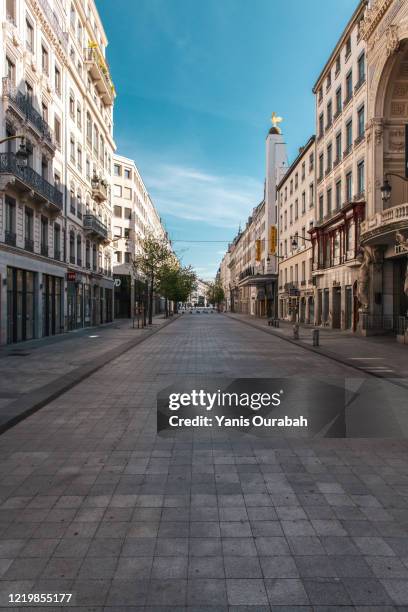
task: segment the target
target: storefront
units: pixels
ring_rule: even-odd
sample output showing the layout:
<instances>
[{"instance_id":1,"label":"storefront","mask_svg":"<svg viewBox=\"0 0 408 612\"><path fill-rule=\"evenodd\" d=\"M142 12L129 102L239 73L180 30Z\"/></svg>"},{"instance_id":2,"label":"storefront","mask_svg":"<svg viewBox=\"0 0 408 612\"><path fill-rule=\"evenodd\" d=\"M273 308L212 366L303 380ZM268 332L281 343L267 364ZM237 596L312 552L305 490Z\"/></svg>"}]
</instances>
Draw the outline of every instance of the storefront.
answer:
<instances>
[{"instance_id":1,"label":"storefront","mask_svg":"<svg viewBox=\"0 0 408 612\"><path fill-rule=\"evenodd\" d=\"M43 274L42 281L42 318L43 322L42 329L42 335L45 336L55 335L63 332L64 328L63 323L62 302L63 286L63 279L61 278L46 274Z\"/></svg>"},{"instance_id":2,"label":"storefront","mask_svg":"<svg viewBox=\"0 0 408 612\"><path fill-rule=\"evenodd\" d=\"M67 330L70 331L83 327L83 288L80 275L74 271L67 271Z\"/></svg>"},{"instance_id":3,"label":"storefront","mask_svg":"<svg viewBox=\"0 0 408 612\"><path fill-rule=\"evenodd\" d=\"M7 343L15 343L35 338L36 334L35 323L35 295L36 273L34 272L18 268L8 267L7 270Z\"/></svg>"}]
</instances>

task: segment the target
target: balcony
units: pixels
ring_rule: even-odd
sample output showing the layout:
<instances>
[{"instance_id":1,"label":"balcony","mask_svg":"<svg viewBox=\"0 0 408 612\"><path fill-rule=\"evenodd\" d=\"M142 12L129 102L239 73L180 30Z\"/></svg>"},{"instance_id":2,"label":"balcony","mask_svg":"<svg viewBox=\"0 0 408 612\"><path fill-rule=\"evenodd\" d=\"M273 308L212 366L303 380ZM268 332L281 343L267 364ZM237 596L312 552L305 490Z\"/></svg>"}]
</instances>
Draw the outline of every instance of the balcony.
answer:
<instances>
[{"instance_id":1,"label":"balcony","mask_svg":"<svg viewBox=\"0 0 408 612\"><path fill-rule=\"evenodd\" d=\"M108 229L96 216L91 214L86 214L88 215L84 215L83 222L84 229L96 238L105 242L109 241Z\"/></svg>"},{"instance_id":2,"label":"balcony","mask_svg":"<svg viewBox=\"0 0 408 612\"><path fill-rule=\"evenodd\" d=\"M5 233L5 243L11 246L16 246L16 233L8 230L6 230Z\"/></svg>"},{"instance_id":3,"label":"balcony","mask_svg":"<svg viewBox=\"0 0 408 612\"><path fill-rule=\"evenodd\" d=\"M107 186L106 182L102 179L94 176L91 181L92 187L92 198L100 202L106 201L108 196L107 190Z\"/></svg>"},{"instance_id":4,"label":"balcony","mask_svg":"<svg viewBox=\"0 0 408 612\"><path fill-rule=\"evenodd\" d=\"M68 33L63 30L56 15L47 1L48 0L38 0L41 7L56 35L58 40L67 52L68 46Z\"/></svg>"},{"instance_id":5,"label":"balcony","mask_svg":"<svg viewBox=\"0 0 408 612\"><path fill-rule=\"evenodd\" d=\"M4 77L2 90L3 96L7 98L9 103L17 114L31 124L31 125L39 135L43 138L45 143L53 150L55 150L56 146L51 129L47 122L43 119L42 115L35 109L29 97L15 87L7 77Z\"/></svg>"},{"instance_id":6,"label":"balcony","mask_svg":"<svg viewBox=\"0 0 408 612\"><path fill-rule=\"evenodd\" d=\"M352 99L353 95L352 93L349 93L345 99L343 105L343 109L349 104Z\"/></svg>"},{"instance_id":7,"label":"balcony","mask_svg":"<svg viewBox=\"0 0 408 612\"><path fill-rule=\"evenodd\" d=\"M342 111L341 106L335 113L333 117L333 121L337 121L335 120L341 115Z\"/></svg>"},{"instance_id":8,"label":"balcony","mask_svg":"<svg viewBox=\"0 0 408 612\"><path fill-rule=\"evenodd\" d=\"M338 166L341 160L341 155L335 159L333 163L333 166L334 168Z\"/></svg>"},{"instance_id":9,"label":"balcony","mask_svg":"<svg viewBox=\"0 0 408 612\"><path fill-rule=\"evenodd\" d=\"M61 259L61 251L59 249L55 249L54 247L54 258L55 260L60 261Z\"/></svg>"},{"instance_id":10,"label":"balcony","mask_svg":"<svg viewBox=\"0 0 408 612\"><path fill-rule=\"evenodd\" d=\"M34 241L31 239L26 237L25 240L25 250L32 252L34 251Z\"/></svg>"},{"instance_id":11,"label":"balcony","mask_svg":"<svg viewBox=\"0 0 408 612\"><path fill-rule=\"evenodd\" d=\"M90 74L102 99L103 102L107 107L112 105L116 94L113 83L111 79L109 69L105 59L97 47L98 46L93 46L84 49L84 60Z\"/></svg>"},{"instance_id":12,"label":"balcony","mask_svg":"<svg viewBox=\"0 0 408 612\"><path fill-rule=\"evenodd\" d=\"M395 232L401 230L408 230L408 203L404 203L399 205L389 208L377 213L372 217L362 222L361 227L361 242L375 242L377 237L381 237L381 241L385 244L395 244Z\"/></svg>"},{"instance_id":13,"label":"balcony","mask_svg":"<svg viewBox=\"0 0 408 612\"><path fill-rule=\"evenodd\" d=\"M325 173L326 178L331 172L332 170L332 164L331 164L326 168Z\"/></svg>"},{"instance_id":14,"label":"balcony","mask_svg":"<svg viewBox=\"0 0 408 612\"><path fill-rule=\"evenodd\" d=\"M11 175L11 181L16 189L23 191L34 191L33 198L45 204L50 211L61 212L63 207L63 194L53 185L46 181L43 177L30 167L22 167L17 164L16 154L9 152L4 153L0 153L0 175Z\"/></svg>"},{"instance_id":15,"label":"balcony","mask_svg":"<svg viewBox=\"0 0 408 612\"><path fill-rule=\"evenodd\" d=\"M356 84L354 88L354 93L357 93L359 90L363 85L366 81L365 76L363 76Z\"/></svg>"},{"instance_id":16,"label":"balcony","mask_svg":"<svg viewBox=\"0 0 408 612\"><path fill-rule=\"evenodd\" d=\"M354 145L355 147L357 146L364 141L365 137L365 133L364 132L358 136L354 141Z\"/></svg>"},{"instance_id":17,"label":"balcony","mask_svg":"<svg viewBox=\"0 0 408 612\"><path fill-rule=\"evenodd\" d=\"M353 148L353 146L351 143L345 150L343 154L343 159L345 159L351 152Z\"/></svg>"},{"instance_id":18,"label":"balcony","mask_svg":"<svg viewBox=\"0 0 408 612\"><path fill-rule=\"evenodd\" d=\"M47 257L48 257L48 245L44 244L41 244L41 255Z\"/></svg>"}]
</instances>

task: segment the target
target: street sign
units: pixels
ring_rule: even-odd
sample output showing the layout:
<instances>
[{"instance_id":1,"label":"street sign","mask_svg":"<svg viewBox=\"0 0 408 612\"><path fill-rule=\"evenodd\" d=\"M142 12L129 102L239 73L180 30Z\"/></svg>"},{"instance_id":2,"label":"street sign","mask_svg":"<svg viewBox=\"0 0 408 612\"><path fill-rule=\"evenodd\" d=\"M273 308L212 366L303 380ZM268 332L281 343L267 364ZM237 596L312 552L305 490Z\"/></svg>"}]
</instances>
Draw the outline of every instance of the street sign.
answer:
<instances>
[{"instance_id":1,"label":"street sign","mask_svg":"<svg viewBox=\"0 0 408 612\"><path fill-rule=\"evenodd\" d=\"M76 280L76 272L74 271L68 271L67 274L67 281L71 282L75 282Z\"/></svg>"}]
</instances>

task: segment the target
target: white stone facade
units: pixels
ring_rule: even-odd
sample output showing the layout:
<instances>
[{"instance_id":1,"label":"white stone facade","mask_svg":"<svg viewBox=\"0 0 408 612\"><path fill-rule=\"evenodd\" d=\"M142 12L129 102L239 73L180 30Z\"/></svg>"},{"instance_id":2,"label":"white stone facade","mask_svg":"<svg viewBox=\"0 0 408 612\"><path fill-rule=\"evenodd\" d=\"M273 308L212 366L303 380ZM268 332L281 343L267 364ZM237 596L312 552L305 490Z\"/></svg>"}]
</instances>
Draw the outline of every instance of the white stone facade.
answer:
<instances>
[{"instance_id":1,"label":"white stone facade","mask_svg":"<svg viewBox=\"0 0 408 612\"><path fill-rule=\"evenodd\" d=\"M316 156L315 137L313 136L300 150L298 155L277 187L278 222L279 232L279 318L306 323L314 322L314 289L312 275L312 249L309 231L314 227L316 215L315 206L315 160Z\"/></svg>"},{"instance_id":2,"label":"white stone facade","mask_svg":"<svg viewBox=\"0 0 408 612\"><path fill-rule=\"evenodd\" d=\"M1 55L2 93L0 109L3 138L12 134L23 135L30 151L29 168L22 170L16 164L15 154L19 139L1 145L0 184L0 231L1 343L16 342L112 320L113 312L112 250L109 243L112 210L110 185L112 157L114 150L112 113L115 93L105 56L107 40L94 2L51 0L7 0L2 4Z\"/></svg>"}]
</instances>

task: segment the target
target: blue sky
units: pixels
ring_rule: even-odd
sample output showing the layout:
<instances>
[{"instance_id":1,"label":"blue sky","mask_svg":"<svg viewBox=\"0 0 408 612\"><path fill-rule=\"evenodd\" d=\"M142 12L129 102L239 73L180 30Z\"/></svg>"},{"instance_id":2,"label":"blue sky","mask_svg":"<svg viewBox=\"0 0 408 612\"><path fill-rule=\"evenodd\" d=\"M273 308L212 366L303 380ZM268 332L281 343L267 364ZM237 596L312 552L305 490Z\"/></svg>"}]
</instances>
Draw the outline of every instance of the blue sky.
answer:
<instances>
[{"instance_id":1,"label":"blue sky","mask_svg":"<svg viewBox=\"0 0 408 612\"><path fill-rule=\"evenodd\" d=\"M154 202L184 263L193 265L202 278L214 277L227 243L184 243L180 240L232 240L240 223L244 225L251 209L262 200L265 169L265 137L270 126L270 115L274 110L285 119L282 125L290 160L314 131L314 105L312 86L357 4L357 0L121 0L96 0L109 40L108 59L118 95L115 106L115 137L119 153L135 159Z\"/></svg>"}]
</instances>

